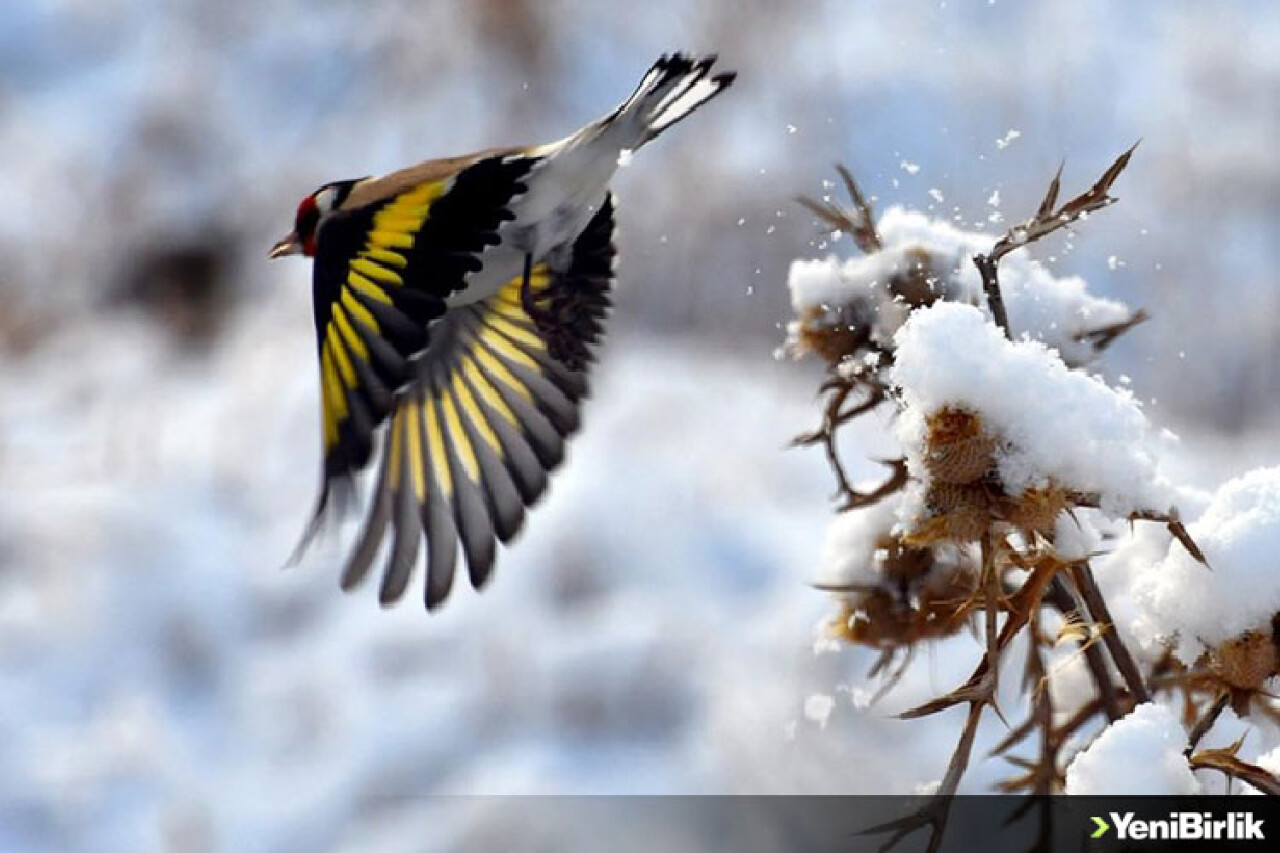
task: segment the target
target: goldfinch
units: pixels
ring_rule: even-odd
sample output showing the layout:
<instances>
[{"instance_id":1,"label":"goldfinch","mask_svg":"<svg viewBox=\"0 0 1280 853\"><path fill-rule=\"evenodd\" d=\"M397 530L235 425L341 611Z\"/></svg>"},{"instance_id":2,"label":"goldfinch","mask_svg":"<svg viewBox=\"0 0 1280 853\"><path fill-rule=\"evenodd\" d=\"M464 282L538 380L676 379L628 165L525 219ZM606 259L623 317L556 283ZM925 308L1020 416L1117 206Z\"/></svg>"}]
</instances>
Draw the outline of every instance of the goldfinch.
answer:
<instances>
[{"instance_id":1,"label":"goldfinch","mask_svg":"<svg viewBox=\"0 0 1280 853\"><path fill-rule=\"evenodd\" d=\"M508 543L520 529L527 509L546 491L548 476L563 460L566 440L577 430L593 347L601 338L614 278L614 203L608 185L620 162L729 86L735 73L710 74L716 57L693 58L678 53L658 59L628 98L610 114L557 142L534 147L493 149L418 164L386 175L326 183L300 202L292 232L270 249L270 258L298 253L313 258L313 298L320 373L323 464L318 500L296 556L308 545L333 509L335 494L349 493L354 477L377 459L376 481L362 528L340 578L347 591L366 578L390 529L391 544L381 576L380 601L388 606L406 592L424 537L426 542L425 607L435 609L450 594L460 549L473 587L480 589L492 575L497 542Z\"/></svg>"}]
</instances>

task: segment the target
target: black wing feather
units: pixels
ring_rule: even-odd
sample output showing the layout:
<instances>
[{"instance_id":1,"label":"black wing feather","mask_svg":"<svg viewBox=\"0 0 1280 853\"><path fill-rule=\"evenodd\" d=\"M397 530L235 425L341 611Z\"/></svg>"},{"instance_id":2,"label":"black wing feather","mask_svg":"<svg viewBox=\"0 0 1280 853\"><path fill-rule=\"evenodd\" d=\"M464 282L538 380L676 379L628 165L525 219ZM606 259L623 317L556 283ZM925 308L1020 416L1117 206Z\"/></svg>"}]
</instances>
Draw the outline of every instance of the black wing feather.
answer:
<instances>
[{"instance_id":1,"label":"black wing feather","mask_svg":"<svg viewBox=\"0 0 1280 853\"><path fill-rule=\"evenodd\" d=\"M313 303L321 374L324 451L321 486L312 519L295 555L299 554L322 526L332 490L368 465L373 452L375 433L396 407L395 393L413 382L411 361L430 346L429 328L445 314L447 297L466 286L467 277L481 268L480 252L499 241L498 227L513 217L508 205L527 188L522 180L536 160L525 157L494 156L481 160L446 179L414 185L390 197L353 209L342 209L327 217L319 227L313 277Z\"/></svg>"},{"instance_id":2,"label":"black wing feather","mask_svg":"<svg viewBox=\"0 0 1280 853\"><path fill-rule=\"evenodd\" d=\"M383 439L381 454L399 452L399 463L408 466L398 483L380 477L358 546L360 572L350 574L353 580L367 572L368 553L391 527L393 557L384 571L380 599L385 603L403 595L409 574L399 559L411 551L405 539L425 536L427 545L425 601L429 609L441 605L453 586L457 550L465 554L470 582L478 589L491 578L497 542L508 542L521 528L527 509L547 490L548 474L562 462L567 441L580 425L579 406L586 397L589 359L570 368L555 357L542 329L522 308L519 279L513 279L495 297L452 310L432 327L432 344L417 360L410 390L400 396L392 421L391 436L402 434L418 441L417 450ZM534 284L539 305L550 305L569 324L555 333L579 335L582 347L598 342L609 310L614 261L612 199L608 198L575 243L567 269L556 273L539 264ZM403 509L404 488L423 483L413 516Z\"/></svg>"}]
</instances>

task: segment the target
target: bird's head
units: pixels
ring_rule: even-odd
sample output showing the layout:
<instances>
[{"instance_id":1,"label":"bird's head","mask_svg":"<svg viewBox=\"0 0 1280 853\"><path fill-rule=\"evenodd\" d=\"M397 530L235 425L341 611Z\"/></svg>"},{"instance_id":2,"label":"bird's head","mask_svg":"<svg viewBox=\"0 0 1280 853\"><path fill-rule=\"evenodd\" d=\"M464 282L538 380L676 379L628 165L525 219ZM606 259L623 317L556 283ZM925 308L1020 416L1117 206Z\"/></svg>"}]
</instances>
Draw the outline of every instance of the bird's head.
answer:
<instances>
[{"instance_id":1,"label":"bird's head","mask_svg":"<svg viewBox=\"0 0 1280 853\"><path fill-rule=\"evenodd\" d=\"M316 248L316 236L323 220L340 206L360 178L324 184L300 202L296 213L294 229L271 248L268 257L272 259L288 255L301 254L309 257L314 256Z\"/></svg>"}]
</instances>

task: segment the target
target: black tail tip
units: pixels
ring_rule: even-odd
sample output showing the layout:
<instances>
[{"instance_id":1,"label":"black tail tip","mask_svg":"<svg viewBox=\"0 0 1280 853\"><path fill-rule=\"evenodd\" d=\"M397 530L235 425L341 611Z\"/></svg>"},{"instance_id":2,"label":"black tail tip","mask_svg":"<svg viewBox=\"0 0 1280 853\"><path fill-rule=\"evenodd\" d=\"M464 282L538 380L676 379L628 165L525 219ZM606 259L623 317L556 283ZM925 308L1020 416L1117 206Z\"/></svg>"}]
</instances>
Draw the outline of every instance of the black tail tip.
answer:
<instances>
[{"instance_id":1,"label":"black tail tip","mask_svg":"<svg viewBox=\"0 0 1280 853\"><path fill-rule=\"evenodd\" d=\"M718 60L718 54L713 53L697 55L681 51L677 51L669 53L663 53L653 65L662 70L682 73L696 70L702 72L709 70Z\"/></svg>"}]
</instances>

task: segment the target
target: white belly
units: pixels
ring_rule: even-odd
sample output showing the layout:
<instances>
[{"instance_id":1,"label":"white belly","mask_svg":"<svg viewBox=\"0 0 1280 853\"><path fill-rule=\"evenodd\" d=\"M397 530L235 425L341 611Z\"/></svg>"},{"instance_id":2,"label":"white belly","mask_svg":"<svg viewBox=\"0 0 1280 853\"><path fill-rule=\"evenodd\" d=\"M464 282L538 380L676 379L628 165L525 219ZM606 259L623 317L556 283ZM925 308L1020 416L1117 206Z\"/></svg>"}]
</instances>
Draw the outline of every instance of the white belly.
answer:
<instances>
[{"instance_id":1,"label":"white belly","mask_svg":"<svg viewBox=\"0 0 1280 853\"><path fill-rule=\"evenodd\" d=\"M569 249L603 203L608 183L616 169L620 150L604 136L579 134L535 153L548 157L532 170L527 178L528 190L510 205L515 218L499 227L500 244L487 248L480 258L485 267L467 278L467 287L447 299L449 306L469 304L492 296L513 278L522 275L526 255L532 254L534 264L548 262L554 271L562 271L569 261Z\"/></svg>"}]
</instances>

